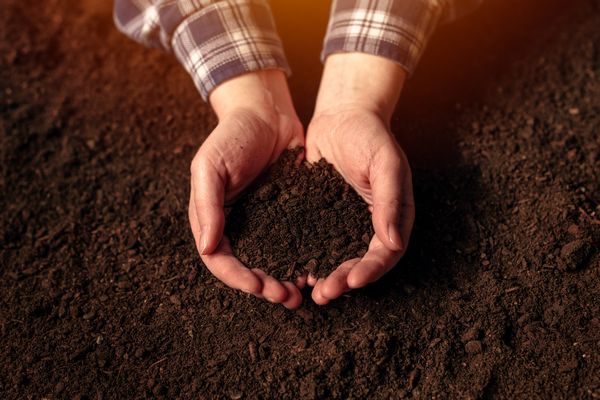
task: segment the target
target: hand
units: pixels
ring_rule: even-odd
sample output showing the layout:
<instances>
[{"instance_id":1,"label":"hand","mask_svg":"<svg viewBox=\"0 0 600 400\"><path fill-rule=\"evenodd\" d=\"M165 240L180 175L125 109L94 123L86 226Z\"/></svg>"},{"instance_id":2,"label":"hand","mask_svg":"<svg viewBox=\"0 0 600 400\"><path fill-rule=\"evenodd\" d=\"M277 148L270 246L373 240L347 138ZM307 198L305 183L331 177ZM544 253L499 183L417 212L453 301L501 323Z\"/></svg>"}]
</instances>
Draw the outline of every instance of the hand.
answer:
<instances>
[{"instance_id":1,"label":"hand","mask_svg":"<svg viewBox=\"0 0 600 400\"><path fill-rule=\"evenodd\" d=\"M303 128L294 110L284 74L276 69L246 74L225 82L216 88L210 95L210 100L219 120L218 125L204 142L193 159L191 167L191 189L189 207L189 218L196 245L203 261L212 274L227 285L275 303L281 303L288 308L298 308L302 299L299 289L292 282L281 282L258 269L248 269L234 256L228 240L223 234L225 222L224 213L224 203L232 200L238 195L269 165L274 162L285 149L304 145Z\"/></svg>"},{"instance_id":2,"label":"hand","mask_svg":"<svg viewBox=\"0 0 600 400\"><path fill-rule=\"evenodd\" d=\"M404 73L399 66L383 58L364 54L344 54L328 56L321 85L315 113L308 129L306 153L308 161L315 162L322 158L330 162L343 177L367 203L371 212L375 232L367 252L361 259L355 258L344 262L326 278L317 280L309 276L308 283L315 286L311 295L317 304L326 304L350 289L362 287L378 279L396 265L407 248L414 219L414 205L411 173L407 158L390 131L389 123L404 80Z\"/></svg>"}]
</instances>

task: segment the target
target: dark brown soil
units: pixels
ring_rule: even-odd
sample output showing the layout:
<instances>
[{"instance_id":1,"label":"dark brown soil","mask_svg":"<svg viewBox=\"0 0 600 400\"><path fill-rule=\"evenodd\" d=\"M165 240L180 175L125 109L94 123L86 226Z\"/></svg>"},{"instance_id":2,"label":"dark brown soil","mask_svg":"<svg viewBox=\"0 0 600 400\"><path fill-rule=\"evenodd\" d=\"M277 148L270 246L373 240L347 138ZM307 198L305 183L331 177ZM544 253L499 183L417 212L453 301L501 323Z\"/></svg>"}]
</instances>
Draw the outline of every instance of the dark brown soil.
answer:
<instances>
[{"instance_id":1,"label":"dark brown soil","mask_svg":"<svg viewBox=\"0 0 600 400\"><path fill-rule=\"evenodd\" d=\"M233 206L227 218L226 234L230 237L234 254L249 268L259 268L280 280L290 280L304 273L309 273L316 277L325 277L344 261L363 256L374 233L367 205L325 159L314 165L305 164L295 165L301 149L286 151L276 163L259 178Z\"/></svg>"},{"instance_id":2,"label":"dark brown soil","mask_svg":"<svg viewBox=\"0 0 600 400\"><path fill-rule=\"evenodd\" d=\"M169 56L134 44L113 29L110 3L93 0L2 1L0 16L0 243L0 397L4 399L43 398L117 399L132 398L404 398L597 399L600 395L600 268L599 244L600 152L600 15L597 1L490 0L475 14L438 32L413 79L407 85L393 126L413 165L417 217L409 251L397 267L381 281L321 308L312 303L307 290L302 308L295 312L222 287L200 263L187 222L189 164L195 151L216 122L177 63ZM284 23L281 30L288 40L297 26ZM302 67L291 86L301 86Z\"/></svg>"}]
</instances>

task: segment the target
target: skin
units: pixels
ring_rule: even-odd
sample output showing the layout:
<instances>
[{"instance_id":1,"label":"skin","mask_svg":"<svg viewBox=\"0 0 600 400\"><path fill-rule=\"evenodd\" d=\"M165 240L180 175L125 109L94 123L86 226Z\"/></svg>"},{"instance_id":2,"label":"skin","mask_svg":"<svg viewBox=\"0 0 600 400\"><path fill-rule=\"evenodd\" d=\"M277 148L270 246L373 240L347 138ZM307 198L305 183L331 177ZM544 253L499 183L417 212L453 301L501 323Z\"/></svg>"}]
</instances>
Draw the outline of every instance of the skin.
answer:
<instances>
[{"instance_id":1,"label":"skin","mask_svg":"<svg viewBox=\"0 0 600 400\"><path fill-rule=\"evenodd\" d=\"M313 286L312 297L317 304L323 305L352 289L362 287L378 279L395 266L406 251L414 219L414 206L410 168L405 155L390 131L390 120L405 80L405 72L400 66L384 58L360 53L342 53L329 56L326 61L314 115L308 129L305 144L303 130L293 106L284 74L276 69L249 73L224 82L211 92L210 101L219 120L218 125L201 146L192 162L189 218L196 245L203 261L213 275L229 286L293 309L301 305L302 297L299 290L307 284ZM305 145L307 161L315 162L324 157L364 199L371 210L375 234L364 257L345 261L328 278L301 277L295 282L280 282L259 269L249 269L233 256L229 241L222 233L225 225L223 205L235 198L269 165L274 162L285 149Z\"/></svg>"}]
</instances>

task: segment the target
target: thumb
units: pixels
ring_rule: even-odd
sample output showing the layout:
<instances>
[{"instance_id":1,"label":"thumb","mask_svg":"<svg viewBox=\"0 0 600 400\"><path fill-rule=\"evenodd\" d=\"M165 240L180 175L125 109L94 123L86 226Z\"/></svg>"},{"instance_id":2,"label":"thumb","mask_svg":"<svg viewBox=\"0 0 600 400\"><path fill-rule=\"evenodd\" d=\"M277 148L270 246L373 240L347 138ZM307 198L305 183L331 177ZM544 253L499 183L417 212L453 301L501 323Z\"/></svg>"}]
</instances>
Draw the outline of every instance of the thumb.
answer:
<instances>
[{"instance_id":1,"label":"thumb","mask_svg":"<svg viewBox=\"0 0 600 400\"><path fill-rule=\"evenodd\" d=\"M215 251L221 240L223 233L225 221L224 212L224 203L225 179L218 172L211 163L201 159L201 161L194 163L192 167L192 188L194 199L194 204L200 231L200 246L199 250L202 255L210 254Z\"/></svg>"},{"instance_id":2,"label":"thumb","mask_svg":"<svg viewBox=\"0 0 600 400\"><path fill-rule=\"evenodd\" d=\"M402 207L402 195L403 177L405 173L402 169L399 161L390 168L389 165L378 168L373 168L370 174L372 193L373 206L372 219L375 232L379 239L389 250L396 251L403 251L405 248L400 231L400 222Z\"/></svg>"},{"instance_id":3,"label":"thumb","mask_svg":"<svg viewBox=\"0 0 600 400\"><path fill-rule=\"evenodd\" d=\"M312 164L318 162L322 158L322 154L317 143L318 140L316 136L317 134L309 127L306 137L305 144L305 157L308 162Z\"/></svg>"},{"instance_id":4,"label":"thumb","mask_svg":"<svg viewBox=\"0 0 600 400\"><path fill-rule=\"evenodd\" d=\"M322 155L317 146L309 141L307 141L305 152L305 157L308 162L312 164L317 163L322 157Z\"/></svg>"}]
</instances>

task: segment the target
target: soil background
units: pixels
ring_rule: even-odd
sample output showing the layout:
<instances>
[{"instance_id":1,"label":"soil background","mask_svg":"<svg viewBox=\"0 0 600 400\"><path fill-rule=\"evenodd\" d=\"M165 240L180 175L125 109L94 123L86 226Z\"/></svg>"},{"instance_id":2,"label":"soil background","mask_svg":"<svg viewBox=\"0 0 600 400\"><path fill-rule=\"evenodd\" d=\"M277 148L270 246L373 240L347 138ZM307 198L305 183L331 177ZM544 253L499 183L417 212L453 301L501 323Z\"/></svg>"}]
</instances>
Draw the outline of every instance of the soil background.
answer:
<instances>
[{"instance_id":1,"label":"soil background","mask_svg":"<svg viewBox=\"0 0 600 400\"><path fill-rule=\"evenodd\" d=\"M189 165L194 152L217 122L184 72L168 54L143 48L117 32L112 23L110 2L91 0L2 1L0 5L0 244L0 394L3 399L41 398L118 399L129 398L525 398L600 398L600 269L599 244L600 4L596 1L489 1L469 17L438 29L416 75L408 83L392 127L413 165L417 217L410 249L398 266L381 281L321 308L311 303L308 291L302 309L292 312L222 287L199 262L187 221ZM318 50L322 32L298 35L302 15L319 27L328 10L308 0L295 12L281 0L272 3L295 72L291 85L303 119L309 118L319 71Z\"/></svg>"}]
</instances>

